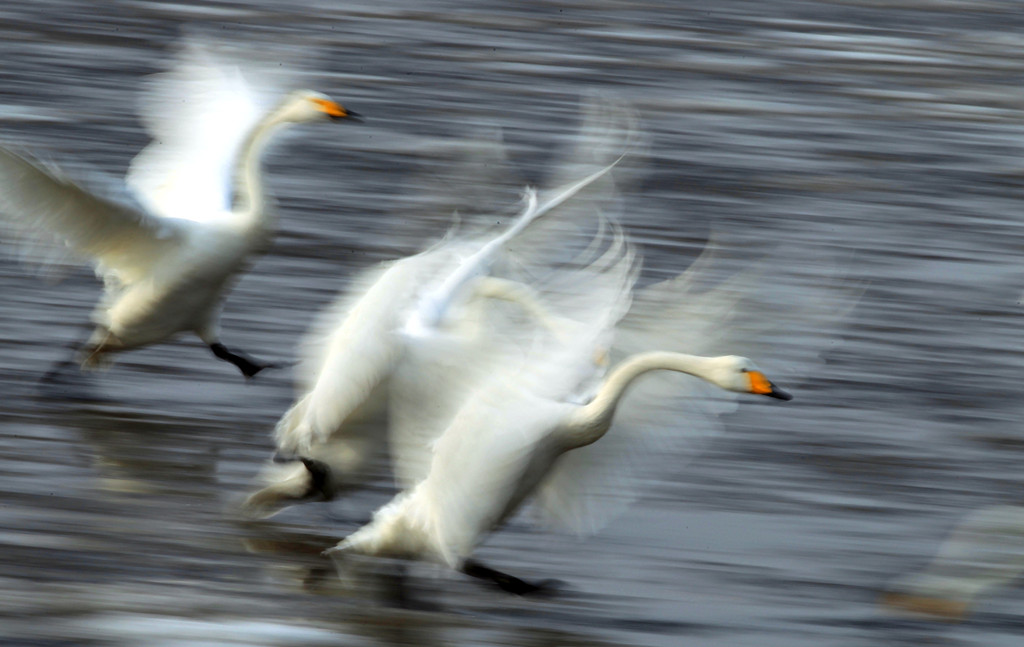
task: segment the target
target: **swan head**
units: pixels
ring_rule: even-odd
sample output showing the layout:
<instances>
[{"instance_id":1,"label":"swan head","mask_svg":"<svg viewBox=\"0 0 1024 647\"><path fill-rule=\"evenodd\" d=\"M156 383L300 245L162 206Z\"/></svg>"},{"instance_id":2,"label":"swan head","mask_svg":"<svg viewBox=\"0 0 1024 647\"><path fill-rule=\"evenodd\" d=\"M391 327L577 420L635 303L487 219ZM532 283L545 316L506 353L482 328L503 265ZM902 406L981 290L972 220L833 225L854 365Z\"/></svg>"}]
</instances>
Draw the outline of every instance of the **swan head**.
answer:
<instances>
[{"instance_id":1,"label":"swan head","mask_svg":"<svg viewBox=\"0 0 1024 647\"><path fill-rule=\"evenodd\" d=\"M339 120L343 119L360 123L361 119L357 113L352 112L333 100L325 94L310 90L299 90L290 94L283 102L278 112L279 121L298 123L315 121L324 119Z\"/></svg>"},{"instance_id":2,"label":"swan head","mask_svg":"<svg viewBox=\"0 0 1024 647\"><path fill-rule=\"evenodd\" d=\"M750 359L739 356L724 356L716 358L708 374L709 381L724 389L736 392L763 395L783 400L792 400L792 395L776 386L765 375Z\"/></svg>"}]
</instances>

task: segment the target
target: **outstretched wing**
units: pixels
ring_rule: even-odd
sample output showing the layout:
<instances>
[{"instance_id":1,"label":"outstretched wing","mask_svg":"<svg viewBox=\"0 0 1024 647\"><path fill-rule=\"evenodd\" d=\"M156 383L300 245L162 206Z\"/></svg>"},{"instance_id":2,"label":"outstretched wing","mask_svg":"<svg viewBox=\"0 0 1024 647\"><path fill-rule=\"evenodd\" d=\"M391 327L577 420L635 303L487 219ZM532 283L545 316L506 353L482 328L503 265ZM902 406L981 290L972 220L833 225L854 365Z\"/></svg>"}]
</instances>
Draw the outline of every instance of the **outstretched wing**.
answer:
<instances>
[{"instance_id":1,"label":"outstretched wing","mask_svg":"<svg viewBox=\"0 0 1024 647\"><path fill-rule=\"evenodd\" d=\"M579 384L595 371L593 348L628 306L629 289L635 277L635 254L616 225L601 227L603 253L588 249L578 255L589 262L548 269L544 284L537 286L492 276L480 277L474 284L474 295L449 313L446 325L433 334L418 336L407 345L401 368L392 378L389 428L394 470L400 486L409 488L427 476L435 443L481 384L501 375L525 390L535 389L541 396L556 399L574 394ZM564 241L569 248L583 241ZM491 429L481 429L479 433L497 433Z\"/></svg>"},{"instance_id":2,"label":"outstretched wing","mask_svg":"<svg viewBox=\"0 0 1024 647\"><path fill-rule=\"evenodd\" d=\"M557 203L553 216L539 219L508 243L509 251L527 272L531 272L566 261L566 241L575 236L591 240L597 212L615 216L621 211L619 202L622 185L627 182L631 168L642 162L644 150L643 138L638 131L635 116L629 107L602 97L591 96L583 102L581 122L578 129L556 153L557 157L544 184L549 189L538 194L539 204ZM567 194L573 199L565 201L558 197Z\"/></svg>"},{"instance_id":3,"label":"outstretched wing","mask_svg":"<svg viewBox=\"0 0 1024 647\"><path fill-rule=\"evenodd\" d=\"M279 422L276 432L278 448L287 453L304 453L314 444L333 436L339 437L358 427L345 424L350 418L372 413L383 404L372 398L390 379L402 356L403 350L397 328L410 300L422 281L429 277L437 260L434 249L366 272L356 278L342 296L318 318L305 338L297 371L298 403Z\"/></svg>"},{"instance_id":4,"label":"outstretched wing","mask_svg":"<svg viewBox=\"0 0 1024 647\"><path fill-rule=\"evenodd\" d=\"M237 55L194 40L185 42L173 66L169 71L151 76L140 100L140 116L153 141L132 160L127 176L127 184L147 207L160 215L198 221L206 221L230 211L233 199L232 188L237 155L247 135L269 108L269 97L279 95L269 87L274 84L261 77L255 82L256 71L244 71Z\"/></svg>"},{"instance_id":5,"label":"outstretched wing","mask_svg":"<svg viewBox=\"0 0 1024 647\"><path fill-rule=\"evenodd\" d=\"M728 260L716 244L710 244L685 273L637 291L630 311L615 330L615 359L650 350L666 350L699 355L739 354L752 358L782 385L790 385L781 375L803 375L837 334L836 327L855 302L859 291L836 279L821 279L816 286L783 271L781 252L754 263ZM692 377L663 371L642 377L621 401L611 429L599 442L563 455L537 496L542 519L550 525L582 534L597 530L633 500L643 476L663 465L662 457L671 457L674 464L700 450L721 428L721 416L736 409L739 396ZM795 255L789 255L790 265L800 267Z\"/></svg>"},{"instance_id":6,"label":"outstretched wing","mask_svg":"<svg viewBox=\"0 0 1024 647\"><path fill-rule=\"evenodd\" d=\"M517 343L529 341L507 338L507 331L499 334L491 327L496 323L493 311L511 309L507 304L485 303L481 300L459 309L456 326L429 336L420 337L406 347L400 370L396 371L391 380L389 411L389 436L393 470L398 486L407 490L422 481L429 472L436 442L482 382L520 360Z\"/></svg>"},{"instance_id":7,"label":"outstretched wing","mask_svg":"<svg viewBox=\"0 0 1024 647\"><path fill-rule=\"evenodd\" d=\"M169 249L182 243L187 234L188 223L153 216L131 199L115 181L107 180L105 193L94 192L65 177L59 172L0 147L0 212L8 224L29 243L37 243L35 254L40 261L58 262L63 252L70 251L93 260L99 274L129 284L148 274L154 263Z\"/></svg>"}]
</instances>

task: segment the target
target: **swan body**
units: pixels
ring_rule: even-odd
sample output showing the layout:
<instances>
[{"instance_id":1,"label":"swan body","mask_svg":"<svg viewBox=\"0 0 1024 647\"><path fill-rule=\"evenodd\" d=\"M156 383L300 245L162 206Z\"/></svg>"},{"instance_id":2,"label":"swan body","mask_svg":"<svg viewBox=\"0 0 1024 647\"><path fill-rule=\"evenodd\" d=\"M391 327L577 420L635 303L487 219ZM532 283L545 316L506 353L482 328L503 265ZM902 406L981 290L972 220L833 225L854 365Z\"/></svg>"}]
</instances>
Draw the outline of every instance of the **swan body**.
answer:
<instances>
[{"instance_id":1,"label":"swan body","mask_svg":"<svg viewBox=\"0 0 1024 647\"><path fill-rule=\"evenodd\" d=\"M365 423L371 418L381 422L382 410L390 408L391 425L420 444L426 444L443 429L458 407L470 375L481 375L504 353L490 344L490 327L482 300L510 301L545 326L555 325L529 287L523 283L490 275L491 269L510 241L531 224L609 172L618 160L589 175L541 195L528 188L524 211L501 233L478 240L445 240L422 253L393 262L358 279L354 288L326 315L311 336L299 398L274 428L278 456L304 459L284 471L274 466L264 478L270 483L242 502L243 513L265 517L292 503L317 497L331 498L343 491L366 483L369 458L385 444L387 435ZM309 461L331 475L328 489L318 488ZM443 365L448 375L444 389L422 378L440 372ZM406 462L395 461L400 481L409 483L415 477L404 475ZM331 461L338 451L348 458L361 455L365 460Z\"/></svg>"},{"instance_id":2,"label":"swan body","mask_svg":"<svg viewBox=\"0 0 1024 647\"><path fill-rule=\"evenodd\" d=\"M253 255L265 248L273 234L273 223L262 188L260 162L263 150L274 134L287 125L353 116L340 105L321 93L305 90L290 93L273 110L260 110L238 68L217 63L198 45L186 49L176 69L157 81L148 96L152 108L144 116L155 140L134 159L124 183L106 181L106 190L94 191L68 179L59 173L0 146L0 212L14 228L41 242L55 242L92 261L106 291L92 316L97 328L82 349L83 367L104 365L113 353L161 342L183 332L194 332L219 358L233 363L249 378L265 366L230 351L219 341L219 306L230 285ZM166 115L165 95L174 95L173 105L185 105L186 115Z\"/></svg>"},{"instance_id":3,"label":"swan body","mask_svg":"<svg viewBox=\"0 0 1024 647\"><path fill-rule=\"evenodd\" d=\"M459 570L485 535L502 524L536 489L563 454L598 441L611 426L617 404L635 380L649 371L665 370L686 373L734 392L762 394L784 399L790 397L769 381L749 359L734 356L702 357L666 352L651 352L630 357L608 374L590 403L582 405L551 398L543 384L525 386L507 378L493 381L472 396L437 442L427 478L379 510L371 522L339 543L332 551L435 561Z\"/></svg>"},{"instance_id":4,"label":"swan body","mask_svg":"<svg viewBox=\"0 0 1024 647\"><path fill-rule=\"evenodd\" d=\"M570 156L557 165L555 188L539 191L527 189L522 213L499 233L480 236L455 235L454 227L435 247L364 274L309 333L297 380L298 400L275 427L276 457L296 459L285 470L274 464L262 474L265 486L242 503L243 514L265 517L297 501L326 498L365 484L373 475L369 460L387 445L398 485L409 488L423 478L429 466L430 448L470 393L498 367L518 364L533 341L533 325L557 337L566 335L562 318L552 314L567 307L583 320L603 317L600 305L580 304L582 292L565 289L553 276L574 275L572 287L583 286L601 294L605 274L615 299L630 273L633 256L618 228L606 227L596 204L608 197L610 171L621 163L634 132L632 114L604 103L589 105ZM475 178L481 168L499 169L503 147L484 143L493 164L474 164L468 175ZM540 297L537 288L553 293L561 291L559 302ZM507 178L492 175L478 185L491 187ZM575 274L553 269L563 265L579 269ZM599 226L596 237L583 233ZM331 461L337 451L345 462Z\"/></svg>"},{"instance_id":5,"label":"swan body","mask_svg":"<svg viewBox=\"0 0 1024 647\"><path fill-rule=\"evenodd\" d=\"M502 297L532 306L526 287L500 289L487 273L503 245L535 219L553 209L612 168L613 164L569 186L556 190L550 198L538 204L536 192L528 189L527 208L506 231L482 242L446 241L424 252L392 263L382 272L374 273L365 292L344 299L330 318L337 324L330 333L320 361L308 395L301 398L298 407L287 414L275 431L278 447L284 452L300 454L308 451L314 443L324 441L341 427L348 416L358 407L394 372L406 349L418 339L437 334L447 323L446 318L478 293L484 296Z\"/></svg>"},{"instance_id":6,"label":"swan body","mask_svg":"<svg viewBox=\"0 0 1024 647\"><path fill-rule=\"evenodd\" d=\"M765 317L766 308L755 301L772 293L753 280L773 264L767 261L723 280L717 273L718 248L711 244L684 274L636 291L629 280L608 291L597 309L605 317L582 317L563 339L547 335L518 365L504 365L463 399L463 405L427 453L429 465L420 479L379 510L371 521L327 551L339 561L350 553L415 559L439 563L472 576L489 579L505 590L524 594L538 587L480 565L471 558L475 547L528 501L541 522L580 534L593 533L631 500L639 475L630 474L631 469L651 470L656 456L638 456L638 448L676 457L685 455L665 440L700 438L717 427L716 417L735 408L736 394L754 394L789 400L747 357L707 353L730 345L768 354L777 347L763 344L768 322L833 321L837 312L848 311L848 297L836 290L810 295L808 303L791 299L786 313ZM823 347L816 335L829 336L825 325L812 334L788 325L784 330L799 330L799 341L780 345L799 364ZM580 289L583 302L594 301L596 292ZM619 358L609 372L605 367L608 355ZM701 285L710 277L720 279L717 284Z\"/></svg>"},{"instance_id":7,"label":"swan body","mask_svg":"<svg viewBox=\"0 0 1024 647\"><path fill-rule=\"evenodd\" d=\"M796 297L779 279L780 269L788 266L768 258L754 264L745 259L741 271L721 272L719 246L710 244L684 274L636 290L632 271L596 290L566 279L564 293L548 304L558 313L587 312L568 324L568 334L558 335L535 329L531 349L517 362L499 364L461 399L461 406L434 442L421 451L423 470L367 523L326 552L341 562L348 553L436 562L466 574L489 579L505 590L524 594L538 587L482 566L471 558L476 546L529 501L542 522L581 534L594 532L631 500L636 483L656 464L636 456L645 449L664 456L683 457L678 440L691 444L719 428L718 416L735 409L739 394L754 394L786 400L790 396L776 387L752 361L738 354L779 355L797 373L832 340L830 326L849 310L851 295L825 280Z\"/></svg>"}]
</instances>

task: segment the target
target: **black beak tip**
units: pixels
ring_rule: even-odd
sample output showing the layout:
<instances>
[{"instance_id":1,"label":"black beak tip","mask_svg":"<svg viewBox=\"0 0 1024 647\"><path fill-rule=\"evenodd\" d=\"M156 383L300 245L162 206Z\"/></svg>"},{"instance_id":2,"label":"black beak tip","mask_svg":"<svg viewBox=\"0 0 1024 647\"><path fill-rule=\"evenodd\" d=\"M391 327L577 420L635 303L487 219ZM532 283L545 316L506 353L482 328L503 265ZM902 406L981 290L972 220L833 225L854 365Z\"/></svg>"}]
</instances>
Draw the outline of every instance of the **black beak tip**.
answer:
<instances>
[{"instance_id":1,"label":"black beak tip","mask_svg":"<svg viewBox=\"0 0 1024 647\"><path fill-rule=\"evenodd\" d=\"M789 393L779 388L772 384L772 389L768 396L785 401L793 400L793 396Z\"/></svg>"},{"instance_id":2,"label":"black beak tip","mask_svg":"<svg viewBox=\"0 0 1024 647\"><path fill-rule=\"evenodd\" d=\"M363 123L364 120L361 114L355 112L350 110L346 110L346 114L342 116L332 116L331 119L335 121L343 121L341 120L349 121L357 123Z\"/></svg>"}]
</instances>

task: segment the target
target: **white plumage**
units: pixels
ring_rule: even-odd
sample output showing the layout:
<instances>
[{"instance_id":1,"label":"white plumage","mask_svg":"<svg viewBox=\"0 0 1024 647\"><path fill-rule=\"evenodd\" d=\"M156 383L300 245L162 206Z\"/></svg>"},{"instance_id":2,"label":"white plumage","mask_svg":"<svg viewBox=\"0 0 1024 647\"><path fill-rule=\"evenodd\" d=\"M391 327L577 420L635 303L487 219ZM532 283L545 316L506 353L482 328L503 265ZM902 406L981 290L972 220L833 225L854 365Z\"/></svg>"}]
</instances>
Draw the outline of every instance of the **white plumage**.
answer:
<instances>
[{"instance_id":1,"label":"white plumage","mask_svg":"<svg viewBox=\"0 0 1024 647\"><path fill-rule=\"evenodd\" d=\"M790 397L769 382L749 359L735 356L703 357L668 351L641 352L627 357L608 373L602 358L615 342L616 328L626 325L645 305L643 298L629 310L634 275L632 254L625 253L617 263L602 267L593 278L606 282L605 290L582 289L589 306L603 313L565 321L570 334L559 337L537 328L533 350L518 363L503 363L464 398L462 406L429 452L429 466L419 481L376 513L372 522L341 541L331 553L355 553L419 559L438 562L474 575L497 573L471 562L473 548L536 493L547 515L578 531L593 530L597 525L585 502L595 491L567 475L584 478L592 463L566 464L576 454L598 446L604 434L626 434L632 419L615 413L625 393L638 378L651 371L681 372L730 393L756 393L786 399ZM530 590L529 585L499 573L498 584L520 593ZM657 404L685 409L686 389ZM688 434L677 423L663 433ZM620 481L602 484L613 489Z\"/></svg>"},{"instance_id":2,"label":"white plumage","mask_svg":"<svg viewBox=\"0 0 1024 647\"><path fill-rule=\"evenodd\" d=\"M578 245L589 243L589 237L579 235L575 228L592 229L599 221L593 209L574 210L574 202L587 203L607 194L607 175L622 159L622 148L610 155L609 139L623 142L631 125L618 114L588 113L578 147L601 153L559 168L562 178L568 165L578 173L563 185L540 193L528 188L522 213L497 235L449 236L428 250L366 273L313 329L299 369L298 400L279 422L274 433L279 455L302 459L292 465L271 467L264 475L269 484L248 498L242 507L249 515L268 515L297 500L334 496L342 490L363 485L371 476L365 469L371 456L382 447L387 437L381 430L381 412L387 408L392 461L400 485L409 486L421 479L425 469L424 453L461 405L466 393L498 365L516 362L530 346L529 337L510 343L502 338L514 329L491 315L494 300L513 304L506 309L543 327L555 327L550 298L543 306L531 283L553 292L559 286L550 279L552 258L571 264L593 262L596 251ZM521 240L541 227L548 249ZM596 135L591 132L594 119L619 121ZM623 250L621 236L613 248Z\"/></svg>"},{"instance_id":3,"label":"white plumage","mask_svg":"<svg viewBox=\"0 0 1024 647\"><path fill-rule=\"evenodd\" d=\"M610 165L574 183L545 193L543 200L529 190L526 209L514 223L498 235L475 240L447 239L420 254L396 261L360 277L353 288L316 325L300 369L299 398L276 426L275 439L280 454L307 459L305 463L270 471L271 485L250 497L243 507L251 514L264 515L276 511L279 506L313 495L333 496L345 488L359 486L367 480L366 462L387 438L375 425L384 408L389 408L394 463L400 483L414 482L422 458L412 449L429 445L461 404L467 386L499 363L512 361L519 349L494 343L495 324L481 300L506 300L543 325L554 325L545 308L540 307L532 290L522 283L490 275L492 266L505 252L504 246L528 225L610 171ZM303 480L313 486L310 459L321 463L319 469L331 477L318 493L307 489L296 496L293 484Z\"/></svg>"},{"instance_id":4,"label":"white plumage","mask_svg":"<svg viewBox=\"0 0 1024 647\"><path fill-rule=\"evenodd\" d=\"M245 269L247 259L264 248L274 232L260 177L260 156L270 136L287 124L350 116L345 109L322 94L306 90L291 93L271 109L257 99L257 92L237 65L220 61L199 43L187 43L172 71L153 78L143 101L143 119L154 141L134 159L124 183L106 179L103 190L93 191L43 166L0 147L0 212L13 227L31 240L52 242L92 261L105 286L105 295L92 316L97 328L83 349L85 366L100 365L113 353L163 341L181 332L195 332L218 357L230 361L249 377L264 366L226 349L219 341L219 305L234 276Z\"/></svg>"},{"instance_id":5,"label":"white plumage","mask_svg":"<svg viewBox=\"0 0 1024 647\"><path fill-rule=\"evenodd\" d=\"M531 352L517 364L503 364L471 392L429 453L429 466L421 479L380 509L371 521L327 551L339 560L349 553L417 559L440 563L522 595L539 587L486 567L471 559L475 547L529 500L548 524L583 534L595 531L632 499L640 470L650 471L660 464L652 449L677 461L688 454L677 443L708 435L719 427L718 416L735 408L738 393L751 393L789 400L749 359L735 355L712 355L727 347L748 351L803 372L833 336L835 326L850 309L860 291L822 276L817 288L787 302L785 313L778 312L778 278L770 270L780 265L768 257L726 277L718 271L716 245L711 245L684 274L633 292L631 274L600 271L595 277L606 280L606 290L581 289L579 302L603 309L605 316L573 319L569 334L560 339L540 328ZM615 367L606 372L604 359L611 354Z\"/></svg>"}]
</instances>

